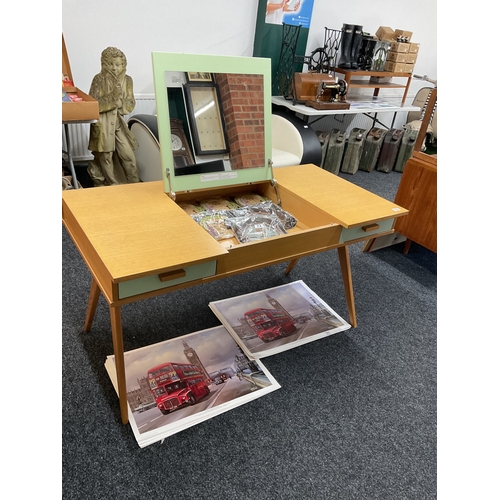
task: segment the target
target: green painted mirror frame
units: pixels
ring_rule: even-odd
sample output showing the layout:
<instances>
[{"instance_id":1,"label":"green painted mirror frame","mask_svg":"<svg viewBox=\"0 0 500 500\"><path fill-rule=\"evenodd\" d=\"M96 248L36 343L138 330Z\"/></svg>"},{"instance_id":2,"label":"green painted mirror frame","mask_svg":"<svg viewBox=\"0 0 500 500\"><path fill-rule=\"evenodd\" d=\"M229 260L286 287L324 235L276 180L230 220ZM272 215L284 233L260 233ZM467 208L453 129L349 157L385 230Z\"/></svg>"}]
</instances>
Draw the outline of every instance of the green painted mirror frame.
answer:
<instances>
[{"instance_id":1,"label":"green painted mirror frame","mask_svg":"<svg viewBox=\"0 0 500 500\"><path fill-rule=\"evenodd\" d=\"M272 180L272 170L271 161L272 157L271 122L271 59L264 58L191 54L160 52L153 52L152 57L161 161L165 192L175 199L175 193L207 189L227 186L247 184ZM211 173L188 175L174 175L174 161L171 147L170 116L166 80L167 72L185 72L242 74L251 75L262 75L263 81L264 125L264 159L262 166L255 168L244 168Z\"/></svg>"}]
</instances>

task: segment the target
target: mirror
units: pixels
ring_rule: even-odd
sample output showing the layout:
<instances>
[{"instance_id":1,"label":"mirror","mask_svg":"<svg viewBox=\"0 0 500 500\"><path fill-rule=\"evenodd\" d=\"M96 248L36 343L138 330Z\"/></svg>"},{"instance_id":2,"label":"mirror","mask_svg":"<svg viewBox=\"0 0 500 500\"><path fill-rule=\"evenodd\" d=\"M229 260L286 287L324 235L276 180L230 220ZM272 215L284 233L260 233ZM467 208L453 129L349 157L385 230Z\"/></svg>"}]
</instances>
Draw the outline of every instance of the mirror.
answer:
<instances>
[{"instance_id":1,"label":"mirror","mask_svg":"<svg viewBox=\"0 0 500 500\"><path fill-rule=\"evenodd\" d=\"M271 93L270 60L265 58L221 56L152 52L157 111L158 131L165 191L174 197L179 192L258 182L272 179L270 160L272 156L271 133Z\"/></svg>"}]
</instances>

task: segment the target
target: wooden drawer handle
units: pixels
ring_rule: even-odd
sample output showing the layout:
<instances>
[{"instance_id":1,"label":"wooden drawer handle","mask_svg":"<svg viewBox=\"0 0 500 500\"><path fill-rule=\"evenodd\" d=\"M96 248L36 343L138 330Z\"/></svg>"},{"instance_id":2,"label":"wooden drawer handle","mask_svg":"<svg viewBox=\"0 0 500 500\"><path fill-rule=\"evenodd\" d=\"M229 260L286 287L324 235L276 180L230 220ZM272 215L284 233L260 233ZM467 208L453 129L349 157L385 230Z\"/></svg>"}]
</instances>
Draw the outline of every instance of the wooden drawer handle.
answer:
<instances>
[{"instance_id":1,"label":"wooden drawer handle","mask_svg":"<svg viewBox=\"0 0 500 500\"><path fill-rule=\"evenodd\" d=\"M161 282L165 282L171 280L182 278L186 276L186 271L183 269L178 269L180 270L176 270L163 273L158 275L159 278Z\"/></svg>"},{"instance_id":2,"label":"wooden drawer handle","mask_svg":"<svg viewBox=\"0 0 500 500\"><path fill-rule=\"evenodd\" d=\"M361 227L364 232L370 232L379 229L380 226L377 224L376 223L369 225Z\"/></svg>"}]
</instances>

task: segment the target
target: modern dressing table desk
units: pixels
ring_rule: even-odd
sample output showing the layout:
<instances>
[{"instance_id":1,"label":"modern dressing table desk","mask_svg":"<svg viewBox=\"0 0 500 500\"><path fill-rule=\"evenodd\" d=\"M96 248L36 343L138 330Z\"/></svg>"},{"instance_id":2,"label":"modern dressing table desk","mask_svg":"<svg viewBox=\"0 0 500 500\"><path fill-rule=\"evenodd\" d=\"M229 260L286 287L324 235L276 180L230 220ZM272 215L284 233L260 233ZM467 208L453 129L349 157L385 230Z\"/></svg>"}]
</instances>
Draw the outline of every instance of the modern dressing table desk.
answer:
<instances>
[{"instance_id":1,"label":"modern dressing table desk","mask_svg":"<svg viewBox=\"0 0 500 500\"><path fill-rule=\"evenodd\" d=\"M128 422L121 310L121 305L282 262L290 262L286 272L290 272L297 260L306 256L337 248L351 324L356 327L356 317L348 245L392 232L396 218L406 214L407 210L313 165L276 168L274 174L278 190L269 182L257 186L261 193L278 202L298 219L297 226L288 234L229 248L214 239L165 193L162 181L63 191L62 196L62 220L92 275L90 295L84 326L85 332L90 330L100 294L104 296L109 305L122 422ZM253 186L232 186L232 192L248 192ZM210 194L219 194L221 188L215 188Z\"/></svg>"}]
</instances>

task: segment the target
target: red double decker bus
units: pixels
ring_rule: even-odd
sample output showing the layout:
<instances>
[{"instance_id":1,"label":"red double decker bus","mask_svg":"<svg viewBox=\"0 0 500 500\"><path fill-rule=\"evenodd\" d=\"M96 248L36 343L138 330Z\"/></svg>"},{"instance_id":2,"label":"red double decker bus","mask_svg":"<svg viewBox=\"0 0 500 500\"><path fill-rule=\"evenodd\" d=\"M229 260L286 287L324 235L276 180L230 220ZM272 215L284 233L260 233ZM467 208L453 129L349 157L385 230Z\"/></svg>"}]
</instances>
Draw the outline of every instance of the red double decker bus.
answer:
<instances>
[{"instance_id":1,"label":"red double decker bus","mask_svg":"<svg viewBox=\"0 0 500 500\"><path fill-rule=\"evenodd\" d=\"M268 342L283 337L287 336L294 332L296 328L294 321L290 319L288 315L282 311L274 309L257 308L248 311L243 314L244 318L248 324L261 340Z\"/></svg>"},{"instance_id":2,"label":"red double decker bus","mask_svg":"<svg viewBox=\"0 0 500 500\"><path fill-rule=\"evenodd\" d=\"M191 364L175 363L168 362L149 369L147 374L151 392L155 399L158 409L165 415L187 404L191 405L195 404L198 400L210 393L210 390L205 380L203 373L199 367Z\"/></svg>"}]
</instances>

